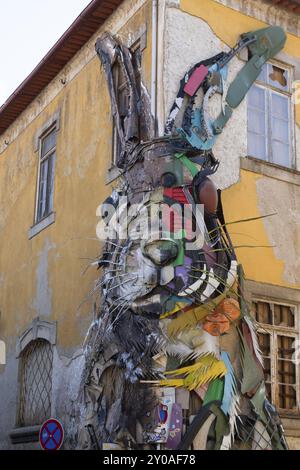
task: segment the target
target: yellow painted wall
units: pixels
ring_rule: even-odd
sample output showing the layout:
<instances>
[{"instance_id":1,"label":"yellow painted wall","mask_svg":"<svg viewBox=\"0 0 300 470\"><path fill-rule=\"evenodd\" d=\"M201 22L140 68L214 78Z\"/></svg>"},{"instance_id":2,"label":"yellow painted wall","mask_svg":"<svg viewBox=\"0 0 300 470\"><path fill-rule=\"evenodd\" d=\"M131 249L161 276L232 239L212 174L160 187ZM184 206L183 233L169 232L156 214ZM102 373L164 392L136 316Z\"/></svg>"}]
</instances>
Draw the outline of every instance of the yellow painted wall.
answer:
<instances>
[{"instance_id":1,"label":"yellow painted wall","mask_svg":"<svg viewBox=\"0 0 300 470\"><path fill-rule=\"evenodd\" d=\"M219 39L229 46L235 45L241 33L265 27L266 23L259 21L240 12L227 7L212 0L180 0L180 9L189 14L200 18L207 22ZM238 259L243 265L246 278L259 282L300 289L300 284L292 284L286 281L284 274L285 266L284 260L280 260L276 257L274 248L241 248L237 250ZM264 177L255 173L241 170L240 181L223 192L224 209L226 220L230 222L247 218L260 217L265 214L260 211L257 190L257 181ZM269 238L263 219L247 223L230 225L229 229L235 246L247 245L271 246L272 242ZM295 58L300 58L300 38L288 33L284 52ZM296 108L296 122L300 127L300 103ZM287 234L294 230L287 220ZM291 242L287 235L287 243Z\"/></svg>"},{"instance_id":2,"label":"yellow painted wall","mask_svg":"<svg viewBox=\"0 0 300 470\"><path fill-rule=\"evenodd\" d=\"M94 258L100 253L100 243L96 239L96 208L111 193L111 188L105 184L106 173L110 166L112 152L110 100L106 81L98 57L94 57L71 82L66 85L59 94L47 107L8 147L0 158L0 312L0 325L1 339L14 348L16 337L26 329L38 314L45 320L58 320L58 345L64 350L80 346L91 321L94 299L86 300L99 273L91 267L85 275L81 274L89 261L81 258ZM54 210L56 214L56 222L29 241L28 230L33 225L38 161L38 153L34 153L34 135L60 108L61 112L60 129L57 135L57 154L55 176ZM138 31L142 25L148 24L148 47L143 51L142 72L144 82L149 89L151 70L151 2L147 2L119 32L123 39L131 32ZM43 298L51 300L51 312L42 309Z\"/></svg>"},{"instance_id":3,"label":"yellow painted wall","mask_svg":"<svg viewBox=\"0 0 300 470\"><path fill-rule=\"evenodd\" d=\"M300 289L300 284L292 284L285 281L284 276L285 265L284 261L277 258L274 251L274 246L272 242L269 238L265 226L265 218L261 218L262 215L268 215L271 217L277 217L276 213L270 214L260 212L257 191L257 182L265 177L249 171L241 170L240 182L223 192L223 200L226 219L234 247L235 245L239 262L243 264L244 270L247 278L259 282ZM252 220L247 222L235 223L244 219L252 219L259 218L258 220ZM287 238L286 243L292 243ZM245 246L252 246L252 248L245 248Z\"/></svg>"},{"instance_id":4,"label":"yellow painted wall","mask_svg":"<svg viewBox=\"0 0 300 470\"><path fill-rule=\"evenodd\" d=\"M67 349L80 345L91 319L92 303L84 302L98 274L92 268L82 277L82 271L88 262L80 258L93 258L99 253L100 247L97 241L88 239L95 237L96 217L96 208L111 191L105 184L106 172L110 165L111 151L111 124L110 103L106 82L96 56L60 93L34 121L19 136L0 157L0 312L1 339L14 339L25 330L38 313L43 314L38 307L42 289L51 301L51 314L48 320L58 320L58 345ZM33 143L36 132L59 109L61 109L61 125L58 134L54 208L56 212L56 223L29 241L28 231L33 222L37 171L37 157ZM220 39L229 45L233 45L241 32L264 26L261 22L209 0L181 0L181 9L208 22ZM224 192L224 203L227 220L234 220L261 215L257 204L256 183L258 176L250 172L242 172L240 182ZM257 259L254 250L238 250L239 260L243 263L247 278L284 286L290 285L283 280L283 262L277 259L272 249L260 250L260 269L257 269ZM147 3L119 32L123 40L130 31L136 31L147 22L148 45L143 54L143 79L150 90L151 64L151 2ZM270 245L263 221L230 228L234 244L245 244L245 240L232 232L254 234L260 245ZM288 34L286 52L298 58L300 53L300 39ZM39 279L44 281L44 286L39 285Z\"/></svg>"}]
</instances>

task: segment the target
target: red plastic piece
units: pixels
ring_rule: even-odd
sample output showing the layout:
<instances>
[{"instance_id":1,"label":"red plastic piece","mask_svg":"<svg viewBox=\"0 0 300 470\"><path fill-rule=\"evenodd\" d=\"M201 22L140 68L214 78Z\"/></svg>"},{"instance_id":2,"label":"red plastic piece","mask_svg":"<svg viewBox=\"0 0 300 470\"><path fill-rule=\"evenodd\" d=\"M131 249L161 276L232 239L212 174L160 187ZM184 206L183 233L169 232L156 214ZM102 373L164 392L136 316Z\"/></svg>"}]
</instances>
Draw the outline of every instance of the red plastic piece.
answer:
<instances>
[{"instance_id":1,"label":"red plastic piece","mask_svg":"<svg viewBox=\"0 0 300 470\"><path fill-rule=\"evenodd\" d=\"M164 229L174 233L185 229L187 238L192 240L192 219L183 218L185 214L184 215L184 211L177 208L171 205L169 208L167 205L163 207L162 214L162 218L164 225ZM176 187L172 188L164 188L164 196L169 198L173 200L175 204L188 205L190 204L184 192L182 187ZM191 194L192 187L188 187L189 190Z\"/></svg>"},{"instance_id":2,"label":"red plastic piece","mask_svg":"<svg viewBox=\"0 0 300 470\"><path fill-rule=\"evenodd\" d=\"M209 70L206 66L202 65L199 66L199 67L195 69L185 86L184 88L184 92L190 96L194 96L197 91L204 80L208 74Z\"/></svg>"},{"instance_id":3,"label":"red plastic piece","mask_svg":"<svg viewBox=\"0 0 300 470\"><path fill-rule=\"evenodd\" d=\"M188 204L188 201L186 197L182 188L180 187L177 187L173 188L165 188L164 191L164 196L168 197L179 203L186 204Z\"/></svg>"}]
</instances>

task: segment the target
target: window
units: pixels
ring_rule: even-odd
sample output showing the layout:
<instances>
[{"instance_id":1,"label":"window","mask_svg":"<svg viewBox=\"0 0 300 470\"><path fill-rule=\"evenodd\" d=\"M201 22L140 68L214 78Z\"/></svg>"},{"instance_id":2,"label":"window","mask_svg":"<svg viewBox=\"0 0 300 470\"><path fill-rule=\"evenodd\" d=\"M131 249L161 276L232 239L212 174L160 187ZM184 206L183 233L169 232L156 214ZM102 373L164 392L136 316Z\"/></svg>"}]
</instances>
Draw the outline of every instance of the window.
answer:
<instances>
[{"instance_id":1,"label":"window","mask_svg":"<svg viewBox=\"0 0 300 470\"><path fill-rule=\"evenodd\" d=\"M40 153L38 177L38 187L37 202L35 222L37 223L49 216L53 210L54 179L54 173L56 153L56 133L57 135L56 127L49 130L49 131L40 138Z\"/></svg>"},{"instance_id":2,"label":"window","mask_svg":"<svg viewBox=\"0 0 300 470\"><path fill-rule=\"evenodd\" d=\"M128 113L129 101L126 78L120 65L117 61L113 67L113 77L115 86L117 106L119 111L120 121L121 126L124 131L124 122L126 117ZM141 90L141 52L138 41L137 45L132 46L130 50L132 57L132 64L134 69L137 88L138 94L140 98ZM120 140L115 123L113 121L113 151L112 164L115 165L117 164L121 154L121 144Z\"/></svg>"},{"instance_id":3,"label":"window","mask_svg":"<svg viewBox=\"0 0 300 470\"><path fill-rule=\"evenodd\" d=\"M53 353L52 347L50 343L43 339L36 339L28 344L20 356L21 361L20 368L20 389L19 412L19 425L23 427L39 425L51 417L51 403L52 381Z\"/></svg>"},{"instance_id":4,"label":"window","mask_svg":"<svg viewBox=\"0 0 300 470\"><path fill-rule=\"evenodd\" d=\"M276 303L271 303L263 301L257 301L253 302L255 318L259 325L258 334L259 344L264 358L266 386L269 396L279 409L291 412L299 412L299 367L296 363L296 348L298 344L298 322L295 307L293 306Z\"/></svg>"},{"instance_id":5,"label":"window","mask_svg":"<svg viewBox=\"0 0 300 470\"><path fill-rule=\"evenodd\" d=\"M248 93L248 155L267 161L284 166L289 167L293 167L293 118L291 94L291 70L271 63L267 63L263 67L262 71L257 80Z\"/></svg>"}]
</instances>

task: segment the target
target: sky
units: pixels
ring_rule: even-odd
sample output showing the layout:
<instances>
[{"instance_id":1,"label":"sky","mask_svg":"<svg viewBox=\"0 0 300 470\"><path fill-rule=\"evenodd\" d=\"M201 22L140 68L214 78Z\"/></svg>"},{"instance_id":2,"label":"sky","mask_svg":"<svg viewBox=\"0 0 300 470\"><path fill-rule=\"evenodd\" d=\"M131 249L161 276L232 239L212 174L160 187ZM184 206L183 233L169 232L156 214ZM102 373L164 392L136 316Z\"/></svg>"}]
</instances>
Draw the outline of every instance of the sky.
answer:
<instances>
[{"instance_id":1,"label":"sky","mask_svg":"<svg viewBox=\"0 0 300 470\"><path fill-rule=\"evenodd\" d=\"M29 74L81 12L90 2L90 0L0 0L0 16L1 20L0 29L0 56L1 60L0 71L0 106Z\"/></svg>"}]
</instances>

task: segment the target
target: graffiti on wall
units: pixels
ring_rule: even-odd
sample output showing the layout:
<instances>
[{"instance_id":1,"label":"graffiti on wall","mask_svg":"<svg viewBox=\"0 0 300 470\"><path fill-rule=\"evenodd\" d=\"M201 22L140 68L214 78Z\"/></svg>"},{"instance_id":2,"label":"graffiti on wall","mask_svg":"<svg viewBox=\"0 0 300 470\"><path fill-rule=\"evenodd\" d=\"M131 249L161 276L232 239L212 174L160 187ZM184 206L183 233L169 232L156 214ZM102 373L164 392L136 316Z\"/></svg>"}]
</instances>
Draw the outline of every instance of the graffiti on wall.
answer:
<instances>
[{"instance_id":1,"label":"graffiti on wall","mask_svg":"<svg viewBox=\"0 0 300 470\"><path fill-rule=\"evenodd\" d=\"M97 42L96 48L107 79L111 99L115 133L116 164L120 174L116 188L102 206L102 222L98 235L104 239L103 253L96 263L101 272L95 288L101 295L101 306L85 342L86 362L83 383L85 412L77 446L83 448L106 449L152 449L159 445L166 449L261 449L287 449L279 414L268 399L264 380L263 361L256 334L256 327L243 293L243 269L238 264L223 212L221 191L217 189L211 177L218 171L219 163L212 152L216 140L260 73L263 65L284 47L286 36L280 27L270 27L242 35L237 45L227 53L223 52L196 64L185 74L167 120L164 137L154 137L154 125L145 88L138 82L134 56L122 43L106 32ZM245 64L230 84L227 79L231 60L242 51L248 55ZM216 97L219 101L219 111L213 119L208 106Z\"/></svg>"}]
</instances>

